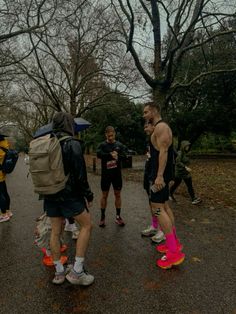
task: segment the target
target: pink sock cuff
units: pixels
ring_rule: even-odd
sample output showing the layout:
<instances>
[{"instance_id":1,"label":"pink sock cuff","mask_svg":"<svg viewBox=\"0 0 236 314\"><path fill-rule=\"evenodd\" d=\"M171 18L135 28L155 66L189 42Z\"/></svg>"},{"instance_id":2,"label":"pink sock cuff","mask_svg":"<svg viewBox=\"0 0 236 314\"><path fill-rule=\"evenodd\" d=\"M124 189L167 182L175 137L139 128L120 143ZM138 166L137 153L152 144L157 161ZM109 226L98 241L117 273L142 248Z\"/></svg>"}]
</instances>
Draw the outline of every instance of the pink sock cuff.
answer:
<instances>
[{"instance_id":1,"label":"pink sock cuff","mask_svg":"<svg viewBox=\"0 0 236 314\"><path fill-rule=\"evenodd\" d=\"M158 220L156 216L152 216L152 225L156 230L158 226Z\"/></svg>"}]
</instances>

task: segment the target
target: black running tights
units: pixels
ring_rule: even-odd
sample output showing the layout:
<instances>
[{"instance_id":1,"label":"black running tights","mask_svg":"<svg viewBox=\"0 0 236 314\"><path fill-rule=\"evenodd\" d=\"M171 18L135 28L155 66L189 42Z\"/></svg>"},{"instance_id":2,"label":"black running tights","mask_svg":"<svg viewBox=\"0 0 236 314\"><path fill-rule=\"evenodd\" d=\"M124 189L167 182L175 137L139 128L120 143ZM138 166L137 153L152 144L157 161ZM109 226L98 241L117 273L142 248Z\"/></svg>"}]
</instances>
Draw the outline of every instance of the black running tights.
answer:
<instances>
[{"instance_id":1,"label":"black running tights","mask_svg":"<svg viewBox=\"0 0 236 314\"><path fill-rule=\"evenodd\" d=\"M6 182L4 181L2 182L0 182L0 207L1 211L3 214L7 212L5 211L10 209L10 198L8 193L7 190Z\"/></svg>"}]
</instances>

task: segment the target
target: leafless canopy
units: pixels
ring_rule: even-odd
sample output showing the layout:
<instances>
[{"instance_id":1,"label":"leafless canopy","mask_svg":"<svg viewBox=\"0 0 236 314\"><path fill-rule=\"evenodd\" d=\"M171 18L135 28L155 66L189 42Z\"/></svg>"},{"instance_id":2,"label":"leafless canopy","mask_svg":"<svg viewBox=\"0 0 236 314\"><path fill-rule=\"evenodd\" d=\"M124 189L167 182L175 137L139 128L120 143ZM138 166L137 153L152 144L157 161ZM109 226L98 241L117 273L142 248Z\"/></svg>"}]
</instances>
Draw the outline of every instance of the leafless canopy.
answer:
<instances>
[{"instance_id":1,"label":"leafless canopy","mask_svg":"<svg viewBox=\"0 0 236 314\"><path fill-rule=\"evenodd\" d=\"M236 28L231 26L228 21L236 18L236 1L194 0L150 0L146 1L142 0L111 0L114 10L119 18L123 30L123 34L126 40L127 51L131 53L136 66L139 72L153 91L153 96L156 97L163 103L163 95L180 86L186 86L207 75L220 71L235 71L235 67L230 69L218 68L216 64L206 70L198 73L189 82L189 76L178 77L178 72L183 63L192 52L210 45L213 50L217 38L236 33Z\"/></svg>"}]
</instances>

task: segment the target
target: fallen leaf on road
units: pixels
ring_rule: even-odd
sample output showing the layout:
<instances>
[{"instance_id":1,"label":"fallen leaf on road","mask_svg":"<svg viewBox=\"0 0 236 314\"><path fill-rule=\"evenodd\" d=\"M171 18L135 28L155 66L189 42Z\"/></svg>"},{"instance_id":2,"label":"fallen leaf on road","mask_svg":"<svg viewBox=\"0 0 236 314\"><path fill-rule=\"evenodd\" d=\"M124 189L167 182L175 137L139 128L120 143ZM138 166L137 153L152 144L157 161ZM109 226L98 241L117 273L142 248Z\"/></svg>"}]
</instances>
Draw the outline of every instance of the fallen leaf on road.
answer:
<instances>
[{"instance_id":1,"label":"fallen leaf on road","mask_svg":"<svg viewBox=\"0 0 236 314\"><path fill-rule=\"evenodd\" d=\"M144 289L147 290L156 290L160 289L161 285L158 283L154 281L146 281L144 284Z\"/></svg>"},{"instance_id":2,"label":"fallen leaf on road","mask_svg":"<svg viewBox=\"0 0 236 314\"><path fill-rule=\"evenodd\" d=\"M201 223L204 224L210 224L212 222L208 221L210 220L206 218L202 220Z\"/></svg>"},{"instance_id":3,"label":"fallen leaf on road","mask_svg":"<svg viewBox=\"0 0 236 314\"><path fill-rule=\"evenodd\" d=\"M202 260L197 257L192 257L191 261L192 259L192 262L198 263L202 262L200 261Z\"/></svg>"}]
</instances>

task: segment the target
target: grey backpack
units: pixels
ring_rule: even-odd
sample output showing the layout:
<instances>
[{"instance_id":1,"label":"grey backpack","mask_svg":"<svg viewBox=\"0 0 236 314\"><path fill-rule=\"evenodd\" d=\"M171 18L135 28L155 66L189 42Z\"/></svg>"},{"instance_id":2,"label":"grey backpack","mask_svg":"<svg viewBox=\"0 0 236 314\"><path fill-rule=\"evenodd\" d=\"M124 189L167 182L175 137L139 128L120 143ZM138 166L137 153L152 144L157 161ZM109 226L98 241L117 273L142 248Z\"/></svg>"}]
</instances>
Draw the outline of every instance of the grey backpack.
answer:
<instances>
[{"instance_id":1,"label":"grey backpack","mask_svg":"<svg viewBox=\"0 0 236 314\"><path fill-rule=\"evenodd\" d=\"M34 187L34 192L43 195L48 195L55 194L63 189L68 179L69 175L65 175L63 162L62 155L62 151L60 141L64 140L71 137L69 136L65 136L59 139L55 136L49 134L35 139L30 142L29 153L29 171L31 175Z\"/></svg>"}]
</instances>

